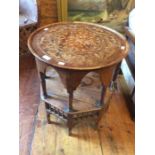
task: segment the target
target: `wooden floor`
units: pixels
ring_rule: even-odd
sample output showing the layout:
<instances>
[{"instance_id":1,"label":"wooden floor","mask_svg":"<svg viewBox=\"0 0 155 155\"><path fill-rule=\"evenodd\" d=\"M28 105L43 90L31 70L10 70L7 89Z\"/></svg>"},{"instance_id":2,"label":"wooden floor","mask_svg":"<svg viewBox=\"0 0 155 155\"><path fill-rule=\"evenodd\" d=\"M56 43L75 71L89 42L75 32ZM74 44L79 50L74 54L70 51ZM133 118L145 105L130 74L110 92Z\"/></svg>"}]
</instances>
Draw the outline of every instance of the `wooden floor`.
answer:
<instances>
[{"instance_id":1,"label":"wooden floor","mask_svg":"<svg viewBox=\"0 0 155 155\"><path fill-rule=\"evenodd\" d=\"M20 118L19 119L20 123L19 129L20 127L20 137L19 141L20 145L20 155L29 155L31 146L34 128L34 122L38 107L40 101L39 88L39 82L36 69L35 66L34 58L30 55L31 56L26 56L20 57L19 79L20 88L19 101L20 101L19 108L19 114Z\"/></svg>"},{"instance_id":2,"label":"wooden floor","mask_svg":"<svg viewBox=\"0 0 155 155\"><path fill-rule=\"evenodd\" d=\"M36 70L34 61L30 55L30 57L22 58L20 62L20 155L29 155L30 153L33 155L97 155L134 155L134 123L131 119L130 115L126 106L126 102L119 85L118 91L114 93L111 102L110 107L107 113L103 116L100 125L100 129L96 130L88 124L81 124L73 128L73 137L68 137L66 125L58 119L51 115L51 119L61 123L61 125L53 125L47 124L45 114L44 104L42 103L39 104L40 100L39 89L39 83ZM119 77L118 81L121 83L122 77ZM38 106L39 108L38 114L37 111Z\"/></svg>"},{"instance_id":3,"label":"wooden floor","mask_svg":"<svg viewBox=\"0 0 155 155\"><path fill-rule=\"evenodd\" d=\"M109 110L102 118L98 131L93 126L86 122L79 124L73 128L72 132L72 136L68 136L68 131L65 123L56 117L52 115L51 118L52 121L57 122L57 124L47 124L45 109L44 103L42 102L40 103L35 131L32 148L32 155L36 155L40 154L47 155L51 154L52 155L134 155L134 122L131 120L130 115L126 106L125 99L119 88L118 91L114 93L111 102ZM122 80L120 76L118 81Z\"/></svg>"}]
</instances>

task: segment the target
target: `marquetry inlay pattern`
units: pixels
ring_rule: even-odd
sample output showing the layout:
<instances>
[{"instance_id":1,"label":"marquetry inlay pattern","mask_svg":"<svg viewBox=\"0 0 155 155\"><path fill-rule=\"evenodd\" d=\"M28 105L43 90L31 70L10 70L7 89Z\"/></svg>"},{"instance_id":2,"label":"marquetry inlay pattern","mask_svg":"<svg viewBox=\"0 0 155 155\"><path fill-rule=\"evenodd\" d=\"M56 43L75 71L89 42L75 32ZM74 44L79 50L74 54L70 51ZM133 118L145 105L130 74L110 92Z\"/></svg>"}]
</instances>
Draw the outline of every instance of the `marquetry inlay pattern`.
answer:
<instances>
[{"instance_id":1,"label":"marquetry inlay pattern","mask_svg":"<svg viewBox=\"0 0 155 155\"><path fill-rule=\"evenodd\" d=\"M85 118L90 118L91 122L97 122L94 124L99 125L103 111L104 112L108 110L111 93L110 88L111 84L115 81L117 73L117 69L120 65L121 60L128 54L128 44L125 38L120 34L113 30L106 27L101 26L94 24L83 22L62 22L44 26L37 30L29 37L28 44L29 48L32 53L36 58L36 62L42 87L42 94L44 99L47 115L47 121L51 124L50 118L50 114L53 113L61 118L67 120L67 124L69 131L69 135L71 135L71 130L75 122L87 119ZM101 96L94 102L86 102L86 98L92 101L94 100L94 96L84 97L85 98L75 96L78 94L78 89L83 79L92 71L96 73L98 76L100 83L99 87L101 91L99 92L97 91L95 96ZM61 87L66 89L67 96L67 100L65 100L65 96L58 93L58 96L53 94L53 90L50 94L47 83L48 79L54 80L51 76L46 75L47 67L55 69L60 79L61 80L57 83L57 87L62 82L63 86ZM81 94L85 95L84 94L84 88L82 88ZM88 78L87 82L89 83L90 79ZM88 93L92 95L92 91ZM97 117L96 121L92 121ZM86 87L87 91L86 96L87 96L88 90Z\"/></svg>"},{"instance_id":2,"label":"marquetry inlay pattern","mask_svg":"<svg viewBox=\"0 0 155 155\"><path fill-rule=\"evenodd\" d=\"M107 29L103 27L94 25L93 24L73 23L59 23L57 24L53 24L43 29L42 29L34 36L32 44L34 48L35 49L43 54L48 55L52 60L54 64L59 64L59 62L63 62L60 65L75 67L92 67L103 66L116 60L116 59L124 56L126 49L125 50L126 45L124 40L120 37L114 33Z\"/></svg>"}]
</instances>

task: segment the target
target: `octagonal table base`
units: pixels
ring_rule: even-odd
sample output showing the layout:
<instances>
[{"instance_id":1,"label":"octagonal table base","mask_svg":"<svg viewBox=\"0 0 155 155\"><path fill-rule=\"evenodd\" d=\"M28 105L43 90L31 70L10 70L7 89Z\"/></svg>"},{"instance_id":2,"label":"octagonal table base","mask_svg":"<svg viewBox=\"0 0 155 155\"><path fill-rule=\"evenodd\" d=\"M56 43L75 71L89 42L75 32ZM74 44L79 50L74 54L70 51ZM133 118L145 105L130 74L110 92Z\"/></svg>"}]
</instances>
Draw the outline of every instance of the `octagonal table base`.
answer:
<instances>
[{"instance_id":1,"label":"octagonal table base","mask_svg":"<svg viewBox=\"0 0 155 155\"><path fill-rule=\"evenodd\" d=\"M50 118L50 114L54 114L63 119L67 121L67 125L69 130L69 135L71 135L71 130L74 125L77 122L86 119L87 121L90 117L91 121L91 122L95 122L96 125L98 125L100 121L102 115L107 109L109 105L109 97L106 102L105 99L106 94L110 92L108 88L109 88L110 82L115 79L116 79L116 74L115 69L118 68L119 64L108 67L100 69L90 70L74 70L64 69L52 66L57 72L59 75L61 80L67 91L69 95L69 97L68 104L62 102L61 104L55 104L53 101L55 97L54 96L50 96L47 94L46 85L46 79L50 77L46 77L46 69L48 66L47 64L37 59L36 58L36 62L39 75L41 83L43 95L43 100L45 103L47 118L48 123L51 123ZM74 109L73 104L73 93L79 85L82 79L87 73L92 72L90 71L96 72L99 74L102 86L101 96L100 103L92 108L88 107L90 108L85 107L88 106L83 104L79 105L79 106L81 110L78 110Z\"/></svg>"}]
</instances>

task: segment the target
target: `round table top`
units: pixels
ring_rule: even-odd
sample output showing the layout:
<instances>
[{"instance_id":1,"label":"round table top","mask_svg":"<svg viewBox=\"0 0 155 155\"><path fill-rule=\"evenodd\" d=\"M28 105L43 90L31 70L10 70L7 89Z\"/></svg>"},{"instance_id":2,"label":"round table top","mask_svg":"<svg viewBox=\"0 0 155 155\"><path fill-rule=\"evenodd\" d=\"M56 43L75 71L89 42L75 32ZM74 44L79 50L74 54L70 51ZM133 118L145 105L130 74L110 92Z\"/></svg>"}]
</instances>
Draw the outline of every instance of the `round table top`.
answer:
<instances>
[{"instance_id":1,"label":"round table top","mask_svg":"<svg viewBox=\"0 0 155 155\"><path fill-rule=\"evenodd\" d=\"M126 40L122 35L115 31L106 27L96 24L89 23L83 22L59 22L61 23L56 23L45 26L33 32L29 38L28 43L29 48L33 55L39 59L53 66L61 68L81 70L93 69L97 69L109 66L115 64L119 62L127 55L128 51L128 44Z\"/></svg>"}]
</instances>

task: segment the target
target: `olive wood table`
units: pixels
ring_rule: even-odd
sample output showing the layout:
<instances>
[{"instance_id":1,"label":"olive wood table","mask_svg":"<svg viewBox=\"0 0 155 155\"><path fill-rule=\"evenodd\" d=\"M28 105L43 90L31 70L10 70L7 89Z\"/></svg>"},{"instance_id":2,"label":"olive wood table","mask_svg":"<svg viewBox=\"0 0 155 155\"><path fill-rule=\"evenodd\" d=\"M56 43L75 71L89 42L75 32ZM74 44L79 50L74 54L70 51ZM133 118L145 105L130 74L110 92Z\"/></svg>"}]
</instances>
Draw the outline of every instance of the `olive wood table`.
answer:
<instances>
[{"instance_id":1,"label":"olive wood table","mask_svg":"<svg viewBox=\"0 0 155 155\"><path fill-rule=\"evenodd\" d=\"M116 70L120 64L123 58L127 56L129 49L128 44L124 36L113 30L103 26L95 24L84 22L59 22L61 23L56 23L45 26L38 29L31 34L28 40L28 45L29 49L35 57L38 71L41 82L43 97L47 113L47 119L50 124L50 114L53 113L67 121L69 131L69 135L74 124L78 118L82 119L91 116L91 117L96 117L96 124L98 124L100 120L102 113L108 106L108 104L105 104L105 98L107 90L108 90L112 80L116 79ZM92 71L98 73L102 86L101 96L100 100L100 104L95 106L91 108L85 108L83 103L78 110L74 108L73 99L73 93L79 85L81 80L83 79L85 75ZM58 105L51 102L50 101L51 96L48 95L46 88L46 79L49 78L46 74L46 70L48 66L50 66L55 69L59 76L69 95L69 96L67 109L63 102L62 105Z\"/></svg>"}]
</instances>

